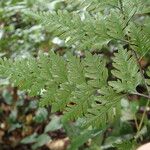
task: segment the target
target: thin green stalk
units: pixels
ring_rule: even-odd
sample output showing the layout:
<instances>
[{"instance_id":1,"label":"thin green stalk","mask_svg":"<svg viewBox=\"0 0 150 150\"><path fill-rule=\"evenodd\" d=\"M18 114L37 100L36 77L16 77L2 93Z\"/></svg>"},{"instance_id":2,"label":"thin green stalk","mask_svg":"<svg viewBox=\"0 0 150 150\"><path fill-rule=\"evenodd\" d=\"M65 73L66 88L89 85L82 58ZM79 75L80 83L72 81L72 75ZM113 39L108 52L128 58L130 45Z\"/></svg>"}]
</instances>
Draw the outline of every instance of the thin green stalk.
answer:
<instances>
[{"instance_id":1,"label":"thin green stalk","mask_svg":"<svg viewBox=\"0 0 150 150\"><path fill-rule=\"evenodd\" d=\"M134 119L136 127L137 131L139 127L138 124L137 119L135 114L134 117Z\"/></svg>"},{"instance_id":2,"label":"thin green stalk","mask_svg":"<svg viewBox=\"0 0 150 150\"><path fill-rule=\"evenodd\" d=\"M133 92L128 94L131 94L136 95L146 98L150 99L150 97L147 95L141 93L135 92Z\"/></svg>"}]
</instances>

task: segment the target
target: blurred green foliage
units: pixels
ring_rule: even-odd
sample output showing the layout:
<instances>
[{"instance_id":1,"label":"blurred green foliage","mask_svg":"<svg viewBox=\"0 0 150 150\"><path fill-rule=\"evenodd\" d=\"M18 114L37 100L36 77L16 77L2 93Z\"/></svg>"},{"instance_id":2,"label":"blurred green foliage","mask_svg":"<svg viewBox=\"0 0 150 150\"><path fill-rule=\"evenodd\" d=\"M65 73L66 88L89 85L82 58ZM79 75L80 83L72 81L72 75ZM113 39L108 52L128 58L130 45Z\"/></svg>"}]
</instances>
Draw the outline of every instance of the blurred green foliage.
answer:
<instances>
[{"instance_id":1,"label":"blurred green foliage","mask_svg":"<svg viewBox=\"0 0 150 150\"><path fill-rule=\"evenodd\" d=\"M47 32L43 26L36 23L36 21L32 19L24 13L25 11L30 10L36 11L43 10L52 10L57 9L62 7L63 9L63 4L61 4L61 0L59 1L47 0L41 1L43 0L1 0L0 3L0 57L5 55L10 57L16 58L17 56L26 57L30 57L30 55L35 55L37 54L39 50L46 51L48 51L51 47L52 49L52 34Z\"/></svg>"}]
</instances>

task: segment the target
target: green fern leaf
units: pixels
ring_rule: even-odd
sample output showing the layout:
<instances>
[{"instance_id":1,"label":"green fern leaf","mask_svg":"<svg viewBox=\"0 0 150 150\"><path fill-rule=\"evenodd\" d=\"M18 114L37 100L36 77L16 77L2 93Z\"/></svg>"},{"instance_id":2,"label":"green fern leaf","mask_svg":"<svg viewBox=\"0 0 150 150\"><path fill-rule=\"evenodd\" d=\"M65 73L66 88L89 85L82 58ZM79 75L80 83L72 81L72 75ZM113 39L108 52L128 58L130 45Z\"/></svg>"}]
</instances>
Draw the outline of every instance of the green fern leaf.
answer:
<instances>
[{"instance_id":1,"label":"green fern leaf","mask_svg":"<svg viewBox=\"0 0 150 150\"><path fill-rule=\"evenodd\" d=\"M120 113L120 101L122 96L116 93L115 92L112 88L108 87L109 88L104 88L99 91L101 95L95 98L95 104L93 104L92 108L88 110L88 112L85 117L86 117L86 122L82 125L84 126L88 126L92 125L94 127L104 127L109 121L109 123L113 122L113 121Z\"/></svg>"},{"instance_id":2,"label":"green fern leaf","mask_svg":"<svg viewBox=\"0 0 150 150\"><path fill-rule=\"evenodd\" d=\"M72 92L72 97L70 98L70 102L74 103L72 104L68 104L64 115L63 118L64 122L65 121L76 119L83 116L87 111L87 110L90 106L92 102L93 98L93 95L95 90L90 86L85 83L86 84L77 85L75 91Z\"/></svg>"},{"instance_id":3,"label":"green fern leaf","mask_svg":"<svg viewBox=\"0 0 150 150\"><path fill-rule=\"evenodd\" d=\"M42 107L52 105L55 101L55 94L58 88L58 86L54 81L50 81L52 82L49 82L49 88L48 86L45 92L43 92L42 97L40 100L39 105Z\"/></svg>"},{"instance_id":4,"label":"green fern leaf","mask_svg":"<svg viewBox=\"0 0 150 150\"><path fill-rule=\"evenodd\" d=\"M107 20L107 27L108 29L107 34L113 39L120 40L124 40L124 37L126 33L126 30L124 29L126 22L126 20L125 20L123 15L119 13L121 12L117 11L116 12L112 12Z\"/></svg>"},{"instance_id":5,"label":"green fern leaf","mask_svg":"<svg viewBox=\"0 0 150 150\"><path fill-rule=\"evenodd\" d=\"M130 51L128 51L122 48L121 47L118 51L118 53L115 53L115 57L113 59L114 62L113 65L115 69L116 70L112 70L112 74L117 78L117 81L109 81L109 85L113 87L117 92L134 92L136 91L136 87L140 84L142 79L141 80L141 75L139 71L138 66L137 66L135 58L132 55L131 57Z\"/></svg>"},{"instance_id":6,"label":"green fern leaf","mask_svg":"<svg viewBox=\"0 0 150 150\"><path fill-rule=\"evenodd\" d=\"M67 106L70 102L71 96L72 98L72 93L75 89L75 85L71 84L70 85L67 81L66 83L61 84L59 89L56 91L55 98L55 102L53 103L52 110L54 112L59 111L57 110L64 111Z\"/></svg>"},{"instance_id":7,"label":"green fern leaf","mask_svg":"<svg viewBox=\"0 0 150 150\"><path fill-rule=\"evenodd\" d=\"M52 52L51 54L50 52L50 59L52 63L51 73L53 77L53 79L56 81L54 82L62 83L66 82L68 80L67 77L67 70L65 60L61 57L57 55Z\"/></svg>"},{"instance_id":8,"label":"green fern leaf","mask_svg":"<svg viewBox=\"0 0 150 150\"><path fill-rule=\"evenodd\" d=\"M70 54L70 55L67 56L67 61L68 61L67 65L68 73L68 81L73 84L77 84L75 85L85 83L84 70L84 68L82 62L80 62L80 58L75 57Z\"/></svg>"},{"instance_id":9,"label":"green fern leaf","mask_svg":"<svg viewBox=\"0 0 150 150\"><path fill-rule=\"evenodd\" d=\"M41 23L47 27L50 32L52 31L53 33L61 38L66 39L66 42L71 45L73 44L77 47L81 49L87 49L93 48L100 47L105 44L109 42L110 40L109 36L106 33L107 29L105 25L105 20L103 19L101 19L101 17L97 15L94 17L87 13L83 16L85 16L85 19L82 20L79 14L74 12L70 12L70 13L66 11L59 11L57 12L42 12L36 13L30 12L30 14L29 15L35 18L41 22L39 23Z\"/></svg>"},{"instance_id":10,"label":"green fern leaf","mask_svg":"<svg viewBox=\"0 0 150 150\"><path fill-rule=\"evenodd\" d=\"M148 28L149 27L147 27L143 29L141 29L143 28L135 25L132 25L131 27L131 31L130 35L132 44L132 48L136 50L141 54L142 54L143 57L145 54L149 54L150 52L150 32Z\"/></svg>"},{"instance_id":11,"label":"green fern leaf","mask_svg":"<svg viewBox=\"0 0 150 150\"><path fill-rule=\"evenodd\" d=\"M101 56L95 56L97 55L93 56L92 54L88 53L86 53L86 56L84 60L85 72L85 77L89 79L88 82L88 84L92 86L92 87L101 88L104 86L106 86L107 82L108 74L108 70L107 70L105 61L101 58L99 57Z\"/></svg>"}]
</instances>

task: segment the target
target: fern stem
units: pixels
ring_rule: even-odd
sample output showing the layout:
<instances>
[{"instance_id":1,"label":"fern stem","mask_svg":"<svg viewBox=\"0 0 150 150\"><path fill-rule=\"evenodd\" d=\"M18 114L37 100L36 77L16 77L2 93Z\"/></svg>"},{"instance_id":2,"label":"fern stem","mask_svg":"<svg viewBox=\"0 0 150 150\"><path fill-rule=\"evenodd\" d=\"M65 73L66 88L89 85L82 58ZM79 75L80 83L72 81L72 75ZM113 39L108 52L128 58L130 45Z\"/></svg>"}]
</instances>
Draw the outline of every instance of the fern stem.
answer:
<instances>
[{"instance_id":1,"label":"fern stem","mask_svg":"<svg viewBox=\"0 0 150 150\"><path fill-rule=\"evenodd\" d=\"M143 71L139 62L139 60L136 52L132 49L130 50L132 51L135 58L139 67L139 68L143 81L148 93L148 99L149 99L146 104L144 111L142 115L142 117L138 127L137 134L138 134L141 129L143 123L146 113L146 108L149 106L150 102L150 92L147 84L144 76Z\"/></svg>"},{"instance_id":2,"label":"fern stem","mask_svg":"<svg viewBox=\"0 0 150 150\"><path fill-rule=\"evenodd\" d=\"M134 117L134 119L136 127L137 131L139 127L138 124L137 119L135 114Z\"/></svg>"},{"instance_id":3,"label":"fern stem","mask_svg":"<svg viewBox=\"0 0 150 150\"><path fill-rule=\"evenodd\" d=\"M129 94L131 94L136 95L150 99L150 97L147 95L141 93L135 92L136 93L133 92Z\"/></svg>"},{"instance_id":4,"label":"fern stem","mask_svg":"<svg viewBox=\"0 0 150 150\"><path fill-rule=\"evenodd\" d=\"M136 14L137 10L136 10L128 20L125 25L123 29L124 31L129 24L131 20L134 16Z\"/></svg>"}]
</instances>

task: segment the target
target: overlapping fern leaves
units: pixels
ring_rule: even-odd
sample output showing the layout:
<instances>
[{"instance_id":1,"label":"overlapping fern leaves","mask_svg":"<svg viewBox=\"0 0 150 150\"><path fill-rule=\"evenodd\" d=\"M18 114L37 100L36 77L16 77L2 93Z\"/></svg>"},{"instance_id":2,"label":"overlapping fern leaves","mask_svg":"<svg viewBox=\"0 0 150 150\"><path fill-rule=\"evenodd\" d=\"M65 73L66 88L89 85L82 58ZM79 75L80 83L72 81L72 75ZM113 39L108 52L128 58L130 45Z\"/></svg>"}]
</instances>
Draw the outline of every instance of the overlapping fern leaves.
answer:
<instances>
[{"instance_id":1,"label":"overlapping fern leaves","mask_svg":"<svg viewBox=\"0 0 150 150\"><path fill-rule=\"evenodd\" d=\"M108 120L111 121L113 120L114 116L118 115L120 111L120 102L122 95L120 92L130 92L131 87L134 91L136 87L141 83L139 72L133 57L124 49L119 49L114 58L114 66L117 70L113 71L113 75L119 80L109 82L112 87L108 86L108 70L106 66L106 62L100 56L87 53L85 54L85 58L83 59L78 58L69 54L68 54L66 58L57 55L52 52L48 55L40 55L37 59L33 58L31 59L17 60L13 62L5 59L0 61L1 77L9 77L12 82L17 86L26 91L33 96L41 95L40 105L44 106L51 105L53 113L60 110L64 112L63 117L64 121L72 120L76 119L80 117L85 117L86 119L85 125L87 126L92 125L97 127L106 124ZM120 65L120 58L122 62ZM132 66L132 72L130 71Z\"/></svg>"},{"instance_id":2,"label":"overlapping fern leaves","mask_svg":"<svg viewBox=\"0 0 150 150\"><path fill-rule=\"evenodd\" d=\"M117 52L113 60L114 60L113 66L115 67L115 70L112 70L112 74L116 77L117 77L117 81L110 81L109 84L111 86L118 92L134 92L136 91L136 87L141 83L141 75L139 71L139 69L136 63L136 61L134 57L131 57L131 53L132 52L121 49L118 54Z\"/></svg>"},{"instance_id":3,"label":"overlapping fern leaves","mask_svg":"<svg viewBox=\"0 0 150 150\"><path fill-rule=\"evenodd\" d=\"M146 27L144 27L139 24L136 19L136 16L141 15L141 16L148 12L148 4L147 0L143 1L139 0L135 1L123 0L121 2L118 0L113 0L109 1L99 0L91 1L89 0L73 2L71 0L67 3L77 3L80 7L73 11L69 12L70 11L59 10L56 12L41 12L35 13L31 11L29 15L38 20L42 24L47 27L48 31L53 32L53 34L58 36L66 41L66 43L70 45L74 45L81 50L86 50L101 49L104 45L108 44L112 40L119 41L125 43L131 43L138 51L144 55L149 52L149 40L147 39L149 34L149 30L142 29ZM98 11L94 12L89 10L95 10L98 9ZM104 9L109 8L109 11ZM102 6L105 6L102 10ZM128 40L126 36L129 36Z\"/></svg>"},{"instance_id":4,"label":"overlapping fern leaves","mask_svg":"<svg viewBox=\"0 0 150 150\"><path fill-rule=\"evenodd\" d=\"M143 56L149 52L149 29L148 31L149 22L145 21L144 25L141 25L136 19L136 15L141 15L147 13L147 4L140 0L136 0L132 2L124 0L120 1L116 0L107 1L101 0L96 0L89 3L89 0L85 1L78 1L79 4L82 3L83 9L78 8L77 11L64 11L31 13L30 15L34 17L47 27L49 31L62 38L70 45L75 44L76 48L92 50L99 49L106 44L111 41L115 42L116 45L122 45L115 54L113 58L113 70L109 74L106 63L103 57L85 52L84 58L79 58L68 53L65 57L57 55L51 51L48 55L43 54L36 58L32 58L14 61L5 59L0 59L0 77L8 77L14 85L19 87L23 90L27 91L31 96L41 95L40 105L45 106L52 105L52 112L60 111L64 112L63 119L65 121L73 120L79 118L85 118L84 126L88 126L99 127L107 124L107 122L112 122L120 113L120 101L124 94L136 93L136 89L138 85L142 84L141 75L135 59L130 52L131 48L138 51ZM96 7L102 4L110 9L106 11L105 7ZM123 46L129 46L128 50L124 49ZM137 6L139 1L140 7ZM148 85L149 83L149 79L147 79ZM149 77L149 70L147 74Z\"/></svg>"},{"instance_id":5,"label":"overlapping fern leaves","mask_svg":"<svg viewBox=\"0 0 150 150\"><path fill-rule=\"evenodd\" d=\"M95 18L94 17L92 18L87 12L85 15L86 17L83 21L81 18L79 14L74 12L70 13L66 11L61 11L61 10L57 12L46 12L32 13L33 17L38 19L43 24L48 28L48 31L52 31L54 35L56 35L64 39L67 39L67 43L70 45L74 44L81 49L86 49L91 47L95 48L96 46L97 48L102 46L103 44L108 42L109 41L109 37L106 33L105 35L106 28L104 23L101 23L105 21L106 20L101 20L99 17Z\"/></svg>"}]
</instances>

